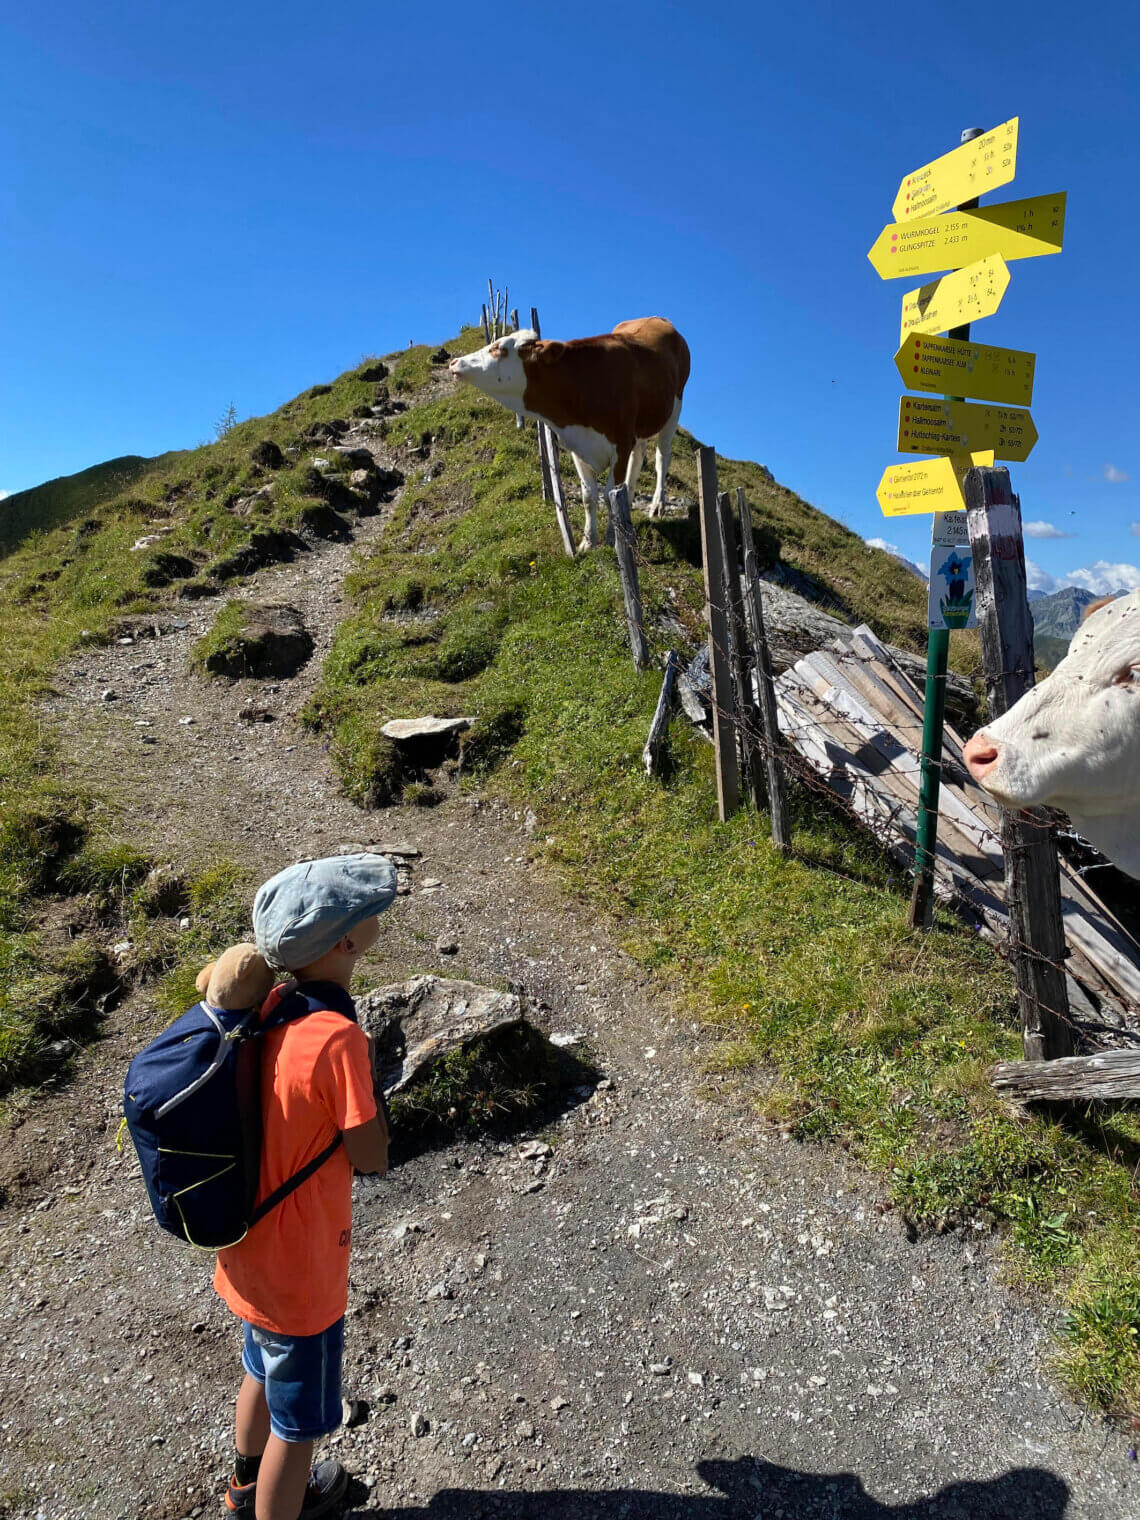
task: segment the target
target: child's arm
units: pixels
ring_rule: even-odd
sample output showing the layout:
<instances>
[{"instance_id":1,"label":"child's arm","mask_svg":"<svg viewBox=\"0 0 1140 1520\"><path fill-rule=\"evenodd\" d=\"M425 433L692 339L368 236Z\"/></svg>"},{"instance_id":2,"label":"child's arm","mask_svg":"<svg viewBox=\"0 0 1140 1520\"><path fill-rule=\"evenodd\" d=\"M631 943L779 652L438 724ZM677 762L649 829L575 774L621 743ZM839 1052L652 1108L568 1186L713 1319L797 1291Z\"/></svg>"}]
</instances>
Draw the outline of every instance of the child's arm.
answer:
<instances>
[{"instance_id":1,"label":"child's arm","mask_svg":"<svg viewBox=\"0 0 1140 1520\"><path fill-rule=\"evenodd\" d=\"M388 1143L386 1131L379 1116L364 1124L342 1131L342 1137L346 1153L355 1170L360 1173L382 1175L386 1174L388 1162Z\"/></svg>"}]
</instances>

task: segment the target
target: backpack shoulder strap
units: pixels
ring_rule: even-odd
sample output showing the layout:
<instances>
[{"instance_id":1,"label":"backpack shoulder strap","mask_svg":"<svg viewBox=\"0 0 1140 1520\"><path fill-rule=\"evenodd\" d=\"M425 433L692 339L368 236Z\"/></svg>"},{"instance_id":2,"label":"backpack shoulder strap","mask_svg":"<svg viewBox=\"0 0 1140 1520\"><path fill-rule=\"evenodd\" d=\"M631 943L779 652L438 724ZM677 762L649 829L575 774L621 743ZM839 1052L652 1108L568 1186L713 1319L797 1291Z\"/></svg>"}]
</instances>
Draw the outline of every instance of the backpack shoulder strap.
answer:
<instances>
[{"instance_id":1,"label":"backpack shoulder strap","mask_svg":"<svg viewBox=\"0 0 1140 1520\"><path fill-rule=\"evenodd\" d=\"M251 1228L320 1169L335 1153L342 1143L342 1136L338 1133L335 1139L315 1157L297 1172L280 1185L255 1207L249 1218L248 1227Z\"/></svg>"}]
</instances>

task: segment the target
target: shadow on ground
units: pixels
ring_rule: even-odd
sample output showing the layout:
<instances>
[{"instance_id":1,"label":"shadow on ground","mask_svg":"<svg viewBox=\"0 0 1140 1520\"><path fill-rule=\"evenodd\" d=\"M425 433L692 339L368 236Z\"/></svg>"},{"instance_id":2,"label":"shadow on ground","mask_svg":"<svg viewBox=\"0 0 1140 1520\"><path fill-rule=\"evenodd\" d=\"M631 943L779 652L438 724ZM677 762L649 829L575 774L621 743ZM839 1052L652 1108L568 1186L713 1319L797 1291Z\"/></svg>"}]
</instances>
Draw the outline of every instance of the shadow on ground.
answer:
<instances>
[{"instance_id":1,"label":"shadow on ground","mask_svg":"<svg viewBox=\"0 0 1140 1520\"><path fill-rule=\"evenodd\" d=\"M628 1488L603 1491L552 1489L530 1493L452 1489L439 1490L426 1506L378 1509L359 1503L353 1513L357 1520L470 1520L480 1516L517 1520L758 1520L785 1516L785 1520L945 1520L1063 1520L1068 1507L1069 1487L1054 1475L1040 1468L1015 1468L988 1482L955 1482L931 1496L897 1506L879 1502L866 1493L859 1477L851 1473L809 1474L755 1459L711 1460L697 1463L698 1475L719 1494L683 1495Z\"/></svg>"}]
</instances>

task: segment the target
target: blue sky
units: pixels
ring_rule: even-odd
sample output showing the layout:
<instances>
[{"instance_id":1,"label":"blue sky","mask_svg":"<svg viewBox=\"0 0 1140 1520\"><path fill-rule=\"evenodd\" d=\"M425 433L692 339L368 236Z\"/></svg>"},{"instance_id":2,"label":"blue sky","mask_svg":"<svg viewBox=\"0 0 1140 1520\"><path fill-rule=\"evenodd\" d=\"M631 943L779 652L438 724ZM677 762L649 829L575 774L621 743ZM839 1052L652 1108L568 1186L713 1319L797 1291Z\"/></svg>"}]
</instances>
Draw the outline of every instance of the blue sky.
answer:
<instances>
[{"instance_id":1,"label":"blue sky","mask_svg":"<svg viewBox=\"0 0 1140 1520\"><path fill-rule=\"evenodd\" d=\"M960 1L921 6L650 3L360 5L279 3L48 3L0 12L0 490L13 491L123 453L150 454L203 441L232 400L240 417L261 413L373 352L445 337L476 317L488 274L555 337L604 331L623 318L660 311L687 335L695 359L682 422L722 452L759 459L783 482L855 529L925 561L930 519L882 519L873 491L894 450L899 384L893 361L904 281L880 282L866 258L904 173L956 145L962 127L1022 118L1017 180L994 199L1068 191L1066 246L1060 257L1018 261L1000 312L974 329L979 341L1035 350L1037 449L1014 473L1039 584L1140 585L1140 450L1135 442L1137 306L1127 282L1136 246L1137 20L1132 7L1011 2L975 17Z\"/></svg>"}]
</instances>

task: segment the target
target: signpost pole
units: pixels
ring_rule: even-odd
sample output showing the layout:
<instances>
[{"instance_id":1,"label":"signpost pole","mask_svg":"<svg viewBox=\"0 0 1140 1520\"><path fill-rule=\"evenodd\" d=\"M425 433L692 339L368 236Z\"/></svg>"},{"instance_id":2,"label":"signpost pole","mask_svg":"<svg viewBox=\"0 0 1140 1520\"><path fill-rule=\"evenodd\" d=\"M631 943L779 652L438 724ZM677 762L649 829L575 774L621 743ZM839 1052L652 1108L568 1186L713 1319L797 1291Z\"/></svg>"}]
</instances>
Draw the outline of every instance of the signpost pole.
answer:
<instances>
[{"instance_id":1,"label":"signpost pole","mask_svg":"<svg viewBox=\"0 0 1140 1520\"><path fill-rule=\"evenodd\" d=\"M930 928L933 921L933 884L938 817L949 644L949 628L929 629L927 670L924 694L924 715L915 861L915 878L910 907L909 923L914 927ZM970 324L949 331L948 337L965 340L970 336ZM963 131L960 139L964 143L984 134L982 128L971 128ZM978 197L961 205L960 211L978 206ZM965 398L947 397L952 401Z\"/></svg>"}]
</instances>

